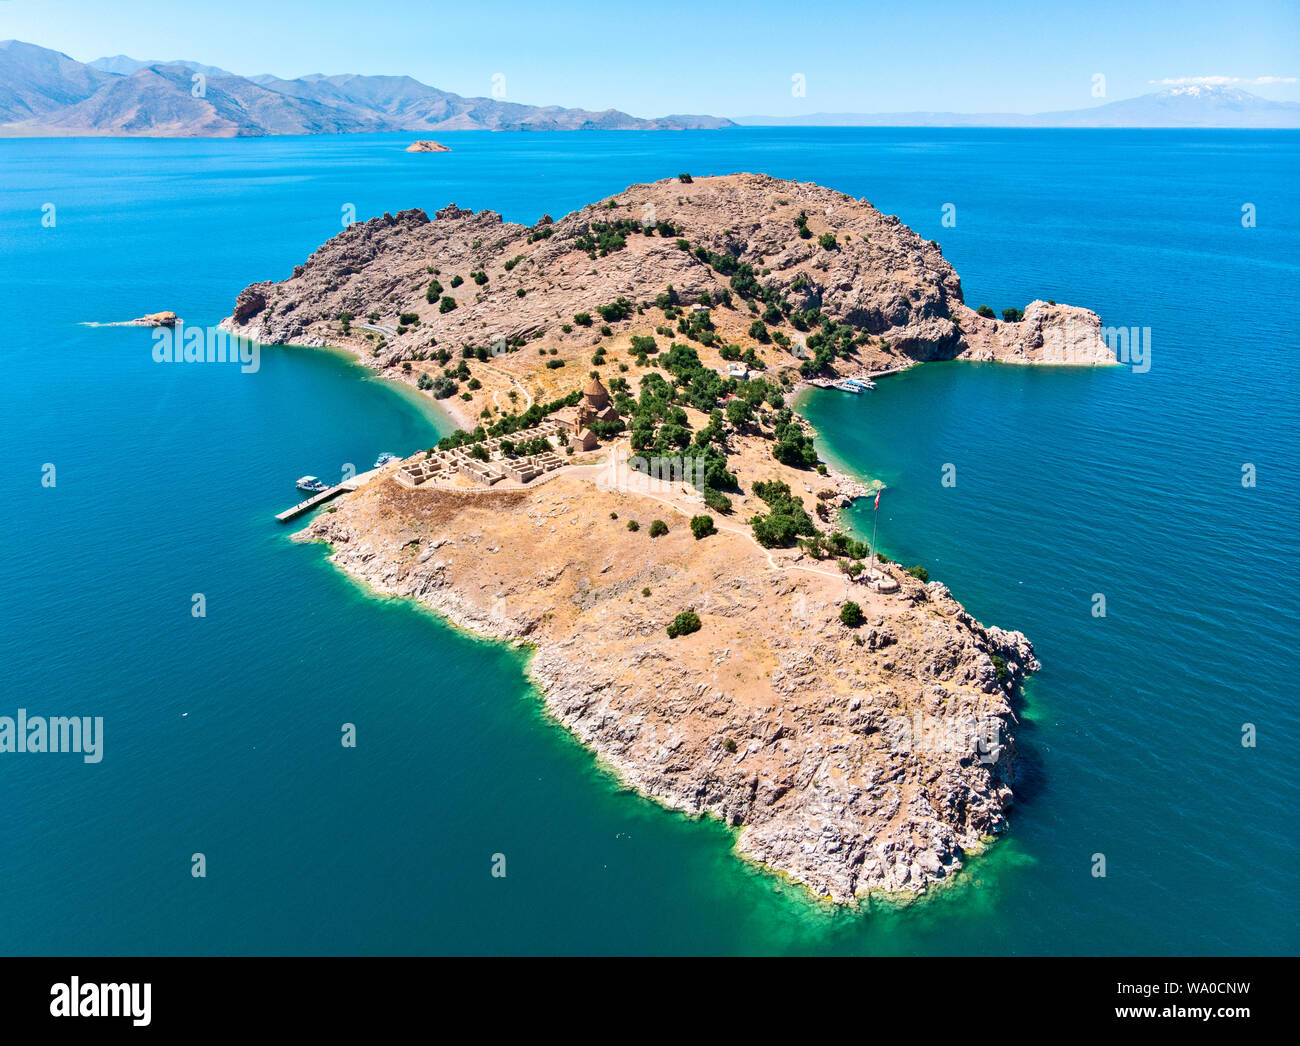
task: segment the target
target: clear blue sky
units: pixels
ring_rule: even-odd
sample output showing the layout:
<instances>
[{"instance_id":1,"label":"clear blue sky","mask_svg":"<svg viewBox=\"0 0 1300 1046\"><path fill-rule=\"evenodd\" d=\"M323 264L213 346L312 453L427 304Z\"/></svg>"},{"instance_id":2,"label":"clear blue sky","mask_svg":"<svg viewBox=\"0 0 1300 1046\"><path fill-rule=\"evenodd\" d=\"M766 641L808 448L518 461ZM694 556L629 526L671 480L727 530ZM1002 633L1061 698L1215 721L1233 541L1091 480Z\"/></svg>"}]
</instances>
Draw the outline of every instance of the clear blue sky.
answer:
<instances>
[{"instance_id":1,"label":"clear blue sky","mask_svg":"<svg viewBox=\"0 0 1300 1046\"><path fill-rule=\"evenodd\" d=\"M464 95L491 95L494 74L503 74L507 99L526 103L623 109L641 117L686 112L734 115L927 110L1030 112L1078 108L1158 90L1165 79L1224 76L1265 97L1300 101L1298 83L1257 83L1258 78L1300 76L1300 5L1294 0L1075 2L1058 11L1053 0L1008 0L1000 3L831 0L729 2L656 0L650 3L542 2L439 3L426 0L219 0L0 0L0 39L12 37L62 51L81 61L122 53L141 59L191 59L245 74L268 72L291 77L313 72L403 74ZM1106 75L1106 99L1091 95L1094 73ZM806 77L805 96L792 95L792 75Z\"/></svg>"}]
</instances>

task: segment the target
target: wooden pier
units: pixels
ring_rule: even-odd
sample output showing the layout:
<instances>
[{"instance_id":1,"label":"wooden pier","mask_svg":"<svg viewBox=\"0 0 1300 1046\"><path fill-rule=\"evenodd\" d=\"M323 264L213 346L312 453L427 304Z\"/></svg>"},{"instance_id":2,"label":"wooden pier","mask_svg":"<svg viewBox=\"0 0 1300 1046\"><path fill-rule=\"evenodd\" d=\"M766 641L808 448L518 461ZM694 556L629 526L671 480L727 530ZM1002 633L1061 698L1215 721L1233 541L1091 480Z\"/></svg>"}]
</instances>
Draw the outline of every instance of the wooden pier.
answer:
<instances>
[{"instance_id":1,"label":"wooden pier","mask_svg":"<svg viewBox=\"0 0 1300 1046\"><path fill-rule=\"evenodd\" d=\"M275 516L277 522L286 523L330 500L343 493L353 491L380 473L383 469L373 469L367 472L362 473L314 495L308 499L297 504Z\"/></svg>"}]
</instances>

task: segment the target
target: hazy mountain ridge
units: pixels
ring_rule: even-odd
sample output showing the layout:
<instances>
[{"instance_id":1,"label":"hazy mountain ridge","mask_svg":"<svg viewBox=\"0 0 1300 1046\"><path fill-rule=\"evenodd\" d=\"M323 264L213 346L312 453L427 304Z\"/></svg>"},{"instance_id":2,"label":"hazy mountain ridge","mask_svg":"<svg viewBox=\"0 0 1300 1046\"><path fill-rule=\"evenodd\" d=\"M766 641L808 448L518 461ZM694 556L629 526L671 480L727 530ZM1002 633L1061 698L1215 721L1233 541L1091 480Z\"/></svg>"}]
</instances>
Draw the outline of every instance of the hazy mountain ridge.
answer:
<instances>
[{"instance_id":1,"label":"hazy mountain ridge","mask_svg":"<svg viewBox=\"0 0 1300 1046\"><path fill-rule=\"evenodd\" d=\"M1076 128L1170 128L1179 127L1228 128L1300 128L1300 103L1271 101L1237 88L1209 85L1186 85L1084 109L1047 112L1035 114L926 112L862 113L819 113L790 117L756 116L735 117L735 122L743 126L890 126Z\"/></svg>"},{"instance_id":2,"label":"hazy mountain ridge","mask_svg":"<svg viewBox=\"0 0 1300 1046\"><path fill-rule=\"evenodd\" d=\"M0 41L0 136L77 136L232 137L295 134L468 130L693 129L734 126L730 120L708 116L677 115L645 120L613 109L600 111L529 105L488 98L467 98L429 86L408 76L312 75L290 80L270 75L247 77L192 61L144 62L121 55L80 63L59 52L14 40ZM196 84L196 72L205 78Z\"/></svg>"}]
</instances>

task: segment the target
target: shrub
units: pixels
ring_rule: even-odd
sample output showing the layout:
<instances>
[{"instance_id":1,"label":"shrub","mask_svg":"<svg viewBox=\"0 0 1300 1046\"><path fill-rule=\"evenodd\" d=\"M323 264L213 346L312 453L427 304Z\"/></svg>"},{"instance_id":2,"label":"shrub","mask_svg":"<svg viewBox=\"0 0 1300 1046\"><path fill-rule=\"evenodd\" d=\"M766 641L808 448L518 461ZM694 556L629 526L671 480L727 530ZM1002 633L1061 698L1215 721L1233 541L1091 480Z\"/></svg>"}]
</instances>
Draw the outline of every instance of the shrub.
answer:
<instances>
[{"instance_id":1,"label":"shrub","mask_svg":"<svg viewBox=\"0 0 1300 1046\"><path fill-rule=\"evenodd\" d=\"M583 327L589 327L592 323L592 318L590 314L585 312L580 312L573 315L574 322Z\"/></svg>"},{"instance_id":2,"label":"shrub","mask_svg":"<svg viewBox=\"0 0 1300 1046\"><path fill-rule=\"evenodd\" d=\"M992 308L986 305L982 305L978 307L976 311L979 316L987 318L995 318L995 314Z\"/></svg>"},{"instance_id":3,"label":"shrub","mask_svg":"<svg viewBox=\"0 0 1300 1046\"><path fill-rule=\"evenodd\" d=\"M772 451L774 458L783 464L797 468L815 466L817 459L814 441L795 421L791 410L784 408L777 415L774 425L775 442Z\"/></svg>"},{"instance_id":4,"label":"shrub","mask_svg":"<svg viewBox=\"0 0 1300 1046\"><path fill-rule=\"evenodd\" d=\"M839 616L842 623L851 628L855 628L861 625L864 620L864 615L860 606L856 602L848 601L841 608Z\"/></svg>"},{"instance_id":5,"label":"shrub","mask_svg":"<svg viewBox=\"0 0 1300 1046\"><path fill-rule=\"evenodd\" d=\"M1007 308L1002 311L1002 317L1005 322L1020 322L1024 317L1024 312L1016 308Z\"/></svg>"},{"instance_id":6,"label":"shrub","mask_svg":"<svg viewBox=\"0 0 1300 1046\"><path fill-rule=\"evenodd\" d=\"M727 738L723 744L725 750L730 753L735 753L737 750L737 744L735 740L731 738Z\"/></svg>"},{"instance_id":7,"label":"shrub","mask_svg":"<svg viewBox=\"0 0 1300 1046\"><path fill-rule=\"evenodd\" d=\"M683 611L677 615L667 627L667 632L670 638L686 635L699 631L701 627L701 621L697 614L691 611Z\"/></svg>"},{"instance_id":8,"label":"shrub","mask_svg":"<svg viewBox=\"0 0 1300 1046\"><path fill-rule=\"evenodd\" d=\"M655 538L668 533L668 528L666 523L661 519L655 519L651 524L649 532L651 538Z\"/></svg>"},{"instance_id":9,"label":"shrub","mask_svg":"<svg viewBox=\"0 0 1300 1046\"><path fill-rule=\"evenodd\" d=\"M1009 675L1005 658L995 653L989 656L995 669L997 677L999 683L1005 685Z\"/></svg>"},{"instance_id":10,"label":"shrub","mask_svg":"<svg viewBox=\"0 0 1300 1046\"><path fill-rule=\"evenodd\" d=\"M521 298L525 297L527 291L523 288L517 288L516 293L517 297Z\"/></svg>"},{"instance_id":11,"label":"shrub","mask_svg":"<svg viewBox=\"0 0 1300 1046\"><path fill-rule=\"evenodd\" d=\"M455 275L450 279L450 284L453 289L459 287L464 281L460 275Z\"/></svg>"},{"instance_id":12,"label":"shrub","mask_svg":"<svg viewBox=\"0 0 1300 1046\"><path fill-rule=\"evenodd\" d=\"M913 565L905 569L905 572L915 578L926 584L929 580L928 570L924 567L920 565Z\"/></svg>"},{"instance_id":13,"label":"shrub","mask_svg":"<svg viewBox=\"0 0 1300 1046\"><path fill-rule=\"evenodd\" d=\"M713 518L708 515L693 516L690 522L690 526L693 536L698 540L716 533L717 531Z\"/></svg>"},{"instance_id":14,"label":"shrub","mask_svg":"<svg viewBox=\"0 0 1300 1046\"><path fill-rule=\"evenodd\" d=\"M732 507L730 499L726 495L711 487L705 487L702 492L703 498L706 506L720 513L729 513Z\"/></svg>"},{"instance_id":15,"label":"shrub","mask_svg":"<svg viewBox=\"0 0 1300 1046\"><path fill-rule=\"evenodd\" d=\"M418 324L419 320L418 314L405 312L400 314L399 319L400 324L409 326Z\"/></svg>"},{"instance_id":16,"label":"shrub","mask_svg":"<svg viewBox=\"0 0 1300 1046\"><path fill-rule=\"evenodd\" d=\"M726 404L725 414L727 421L738 427L746 425L753 420L753 411L749 403L737 397Z\"/></svg>"},{"instance_id":17,"label":"shrub","mask_svg":"<svg viewBox=\"0 0 1300 1046\"><path fill-rule=\"evenodd\" d=\"M597 311L605 321L616 322L625 318L632 313L632 303L624 297L620 296L615 302L597 307Z\"/></svg>"},{"instance_id":18,"label":"shrub","mask_svg":"<svg viewBox=\"0 0 1300 1046\"><path fill-rule=\"evenodd\" d=\"M435 399L444 399L449 397L458 391L458 385L454 380L444 375L440 375L439 377L432 379L428 387L431 393Z\"/></svg>"},{"instance_id":19,"label":"shrub","mask_svg":"<svg viewBox=\"0 0 1300 1046\"><path fill-rule=\"evenodd\" d=\"M678 176L679 182L688 184L693 182L692 176L688 173L679 173Z\"/></svg>"},{"instance_id":20,"label":"shrub","mask_svg":"<svg viewBox=\"0 0 1300 1046\"><path fill-rule=\"evenodd\" d=\"M800 500L793 495L787 483L776 480L766 482L755 482L752 487L753 492L770 507L770 512L765 515L755 515L749 520L755 537L765 548L780 547L792 547L799 536L810 536L817 533L816 527Z\"/></svg>"},{"instance_id":21,"label":"shrub","mask_svg":"<svg viewBox=\"0 0 1300 1046\"><path fill-rule=\"evenodd\" d=\"M838 246L836 238L834 234L827 232L818 237L818 242L821 247L826 250L834 250Z\"/></svg>"},{"instance_id":22,"label":"shrub","mask_svg":"<svg viewBox=\"0 0 1300 1046\"><path fill-rule=\"evenodd\" d=\"M550 369L557 369L565 366L565 361L560 359L552 359L547 361L546 367Z\"/></svg>"},{"instance_id":23,"label":"shrub","mask_svg":"<svg viewBox=\"0 0 1300 1046\"><path fill-rule=\"evenodd\" d=\"M639 529L639 523L633 519L632 520L628 520L626 526L628 531L633 532L637 532Z\"/></svg>"},{"instance_id":24,"label":"shrub","mask_svg":"<svg viewBox=\"0 0 1300 1046\"><path fill-rule=\"evenodd\" d=\"M443 296L440 301L439 312L444 314L454 310L457 306L455 299L450 296Z\"/></svg>"}]
</instances>

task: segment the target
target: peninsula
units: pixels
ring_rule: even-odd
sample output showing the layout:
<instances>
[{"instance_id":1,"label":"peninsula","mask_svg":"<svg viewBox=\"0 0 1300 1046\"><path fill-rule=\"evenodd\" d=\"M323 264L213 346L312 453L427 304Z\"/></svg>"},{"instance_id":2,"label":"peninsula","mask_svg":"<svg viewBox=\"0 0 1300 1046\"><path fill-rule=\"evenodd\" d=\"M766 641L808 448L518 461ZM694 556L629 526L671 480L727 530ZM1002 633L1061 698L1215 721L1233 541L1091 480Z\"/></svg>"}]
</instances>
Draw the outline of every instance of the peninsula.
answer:
<instances>
[{"instance_id":1,"label":"peninsula","mask_svg":"<svg viewBox=\"0 0 1300 1046\"><path fill-rule=\"evenodd\" d=\"M550 712L628 785L676 810L717 816L736 829L736 850L841 904L875 893L916 894L950 877L1006 825L1016 775L1017 689L1037 664L1026 636L977 623L938 581L889 561L840 528L837 510L872 488L819 462L811 430L791 404L799 389L950 358L1112 365L1095 313L1039 300L996 317L965 304L959 278L939 249L869 203L820 186L747 173L701 179L685 175L628 189L557 220L545 215L530 227L448 205L432 218L417 208L355 224L326 243L284 280L245 287L224 326L261 342L345 347L382 374L438 399L461 427L438 445L384 465L314 518L299 537L331 544L333 563L378 590L417 599L465 628L536 647L529 667Z\"/></svg>"}]
</instances>

